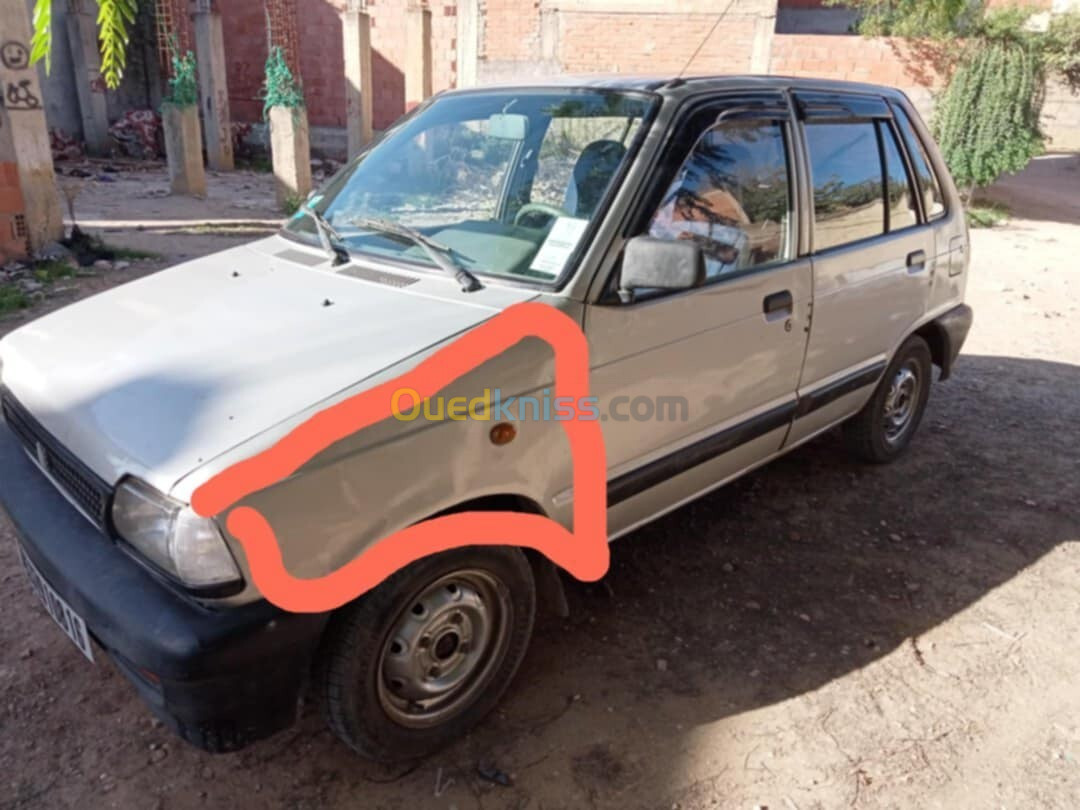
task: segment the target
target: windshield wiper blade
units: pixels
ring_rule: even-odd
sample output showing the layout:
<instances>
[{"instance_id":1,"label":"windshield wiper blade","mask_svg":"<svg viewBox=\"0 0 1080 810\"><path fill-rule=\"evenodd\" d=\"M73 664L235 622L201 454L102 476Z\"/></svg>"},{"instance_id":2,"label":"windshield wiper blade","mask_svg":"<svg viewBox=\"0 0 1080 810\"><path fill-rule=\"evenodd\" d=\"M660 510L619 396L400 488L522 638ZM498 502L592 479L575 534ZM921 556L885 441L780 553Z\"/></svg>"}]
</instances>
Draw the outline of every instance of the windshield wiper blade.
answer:
<instances>
[{"instance_id":1,"label":"windshield wiper blade","mask_svg":"<svg viewBox=\"0 0 1080 810\"><path fill-rule=\"evenodd\" d=\"M341 236L321 213L308 203L303 204L303 210L315 223L320 243L332 260L332 266L338 266L350 262L350 255Z\"/></svg>"},{"instance_id":2,"label":"windshield wiper blade","mask_svg":"<svg viewBox=\"0 0 1080 810\"><path fill-rule=\"evenodd\" d=\"M454 259L452 249L431 239L421 232L415 229L396 222L377 218L356 218L351 223L358 227L410 242L422 248L436 265L456 279L465 293L481 290L483 286L473 274Z\"/></svg>"}]
</instances>

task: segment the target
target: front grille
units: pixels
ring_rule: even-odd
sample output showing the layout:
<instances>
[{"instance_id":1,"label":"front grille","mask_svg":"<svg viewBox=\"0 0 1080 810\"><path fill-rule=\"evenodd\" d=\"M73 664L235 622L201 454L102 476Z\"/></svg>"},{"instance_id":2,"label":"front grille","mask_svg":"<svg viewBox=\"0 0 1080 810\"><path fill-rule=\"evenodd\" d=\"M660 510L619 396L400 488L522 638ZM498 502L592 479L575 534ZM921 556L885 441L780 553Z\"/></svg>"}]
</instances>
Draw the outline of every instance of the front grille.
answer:
<instances>
[{"instance_id":1,"label":"front grille","mask_svg":"<svg viewBox=\"0 0 1080 810\"><path fill-rule=\"evenodd\" d=\"M5 421L30 454L61 489L95 525L102 529L106 526L107 511L111 493L109 485L97 476L63 447L8 393L4 391L0 396L0 403Z\"/></svg>"}]
</instances>

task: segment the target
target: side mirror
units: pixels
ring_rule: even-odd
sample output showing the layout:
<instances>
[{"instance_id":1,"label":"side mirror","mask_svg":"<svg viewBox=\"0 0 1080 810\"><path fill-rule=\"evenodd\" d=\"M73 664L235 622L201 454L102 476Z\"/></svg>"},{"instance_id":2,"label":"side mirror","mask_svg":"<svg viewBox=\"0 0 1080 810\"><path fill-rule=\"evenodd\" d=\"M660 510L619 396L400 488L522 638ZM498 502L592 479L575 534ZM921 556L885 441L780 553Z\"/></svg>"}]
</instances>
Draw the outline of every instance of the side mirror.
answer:
<instances>
[{"instance_id":1,"label":"side mirror","mask_svg":"<svg viewBox=\"0 0 1080 810\"><path fill-rule=\"evenodd\" d=\"M691 240L675 240L659 239L647 236L637 236L628 241L624 250L620 279L620 294L631 294L637 289L685 290L700 286L705 282L706 274L705 260L700 246Z\"/></svg>"}]
</instances>

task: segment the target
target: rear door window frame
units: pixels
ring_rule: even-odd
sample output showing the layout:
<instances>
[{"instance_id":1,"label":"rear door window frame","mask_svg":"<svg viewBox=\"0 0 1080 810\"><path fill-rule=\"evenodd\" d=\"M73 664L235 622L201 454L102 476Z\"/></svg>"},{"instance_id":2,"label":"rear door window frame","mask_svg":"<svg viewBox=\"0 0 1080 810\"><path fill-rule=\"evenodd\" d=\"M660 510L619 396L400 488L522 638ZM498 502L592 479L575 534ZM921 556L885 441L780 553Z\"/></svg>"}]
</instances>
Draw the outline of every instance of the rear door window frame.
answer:
<instances>
[{"instance_id":1,"label":"rear door window frame","mask_svg":"<svg viewBox=\"0 0 1080 810\"><path fill-rule=\"evenodd\" d=\"M807 191L804 202L807 207L808 255L815 256L848 249L928 225L921 186L909 151L910 147L898 125L894 103L882 96L842 91L821 92L809 90L796 90L792 93L796 112L796 127L803 152L807 182ZM874 127L878 145L879 168L881 172L884 213L881 233L820 249L816 249L816 209L814 189L813 162L806 134L807 121L822 123L871 123ZM894 230L889 228L887 181L882 125L888 126L892 131L910 183L918 191L916 203L917 223Z\"/></svg>"}]
</instances>

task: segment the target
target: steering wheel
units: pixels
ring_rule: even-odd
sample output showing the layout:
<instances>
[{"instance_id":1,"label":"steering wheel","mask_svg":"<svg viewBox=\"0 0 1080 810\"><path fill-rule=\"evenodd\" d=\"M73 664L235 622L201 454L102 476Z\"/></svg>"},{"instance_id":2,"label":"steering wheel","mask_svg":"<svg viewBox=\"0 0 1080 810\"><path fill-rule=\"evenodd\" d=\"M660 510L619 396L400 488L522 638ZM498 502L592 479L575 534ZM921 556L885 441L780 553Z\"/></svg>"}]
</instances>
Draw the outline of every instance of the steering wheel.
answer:
<instances>
[{"instance_id":1,"label":"steering wheel","mask_svg":"<svg viewBox=\"0 0 1080 810\"><path fill-rule=\"evenodd\" d=\"M567 216L567 212L557 206L544 203L525 203L518 211L514 219L514 225L520 224L521 220L532 214L542 214L552 218Z\"/></svg>"}]
</instances>

